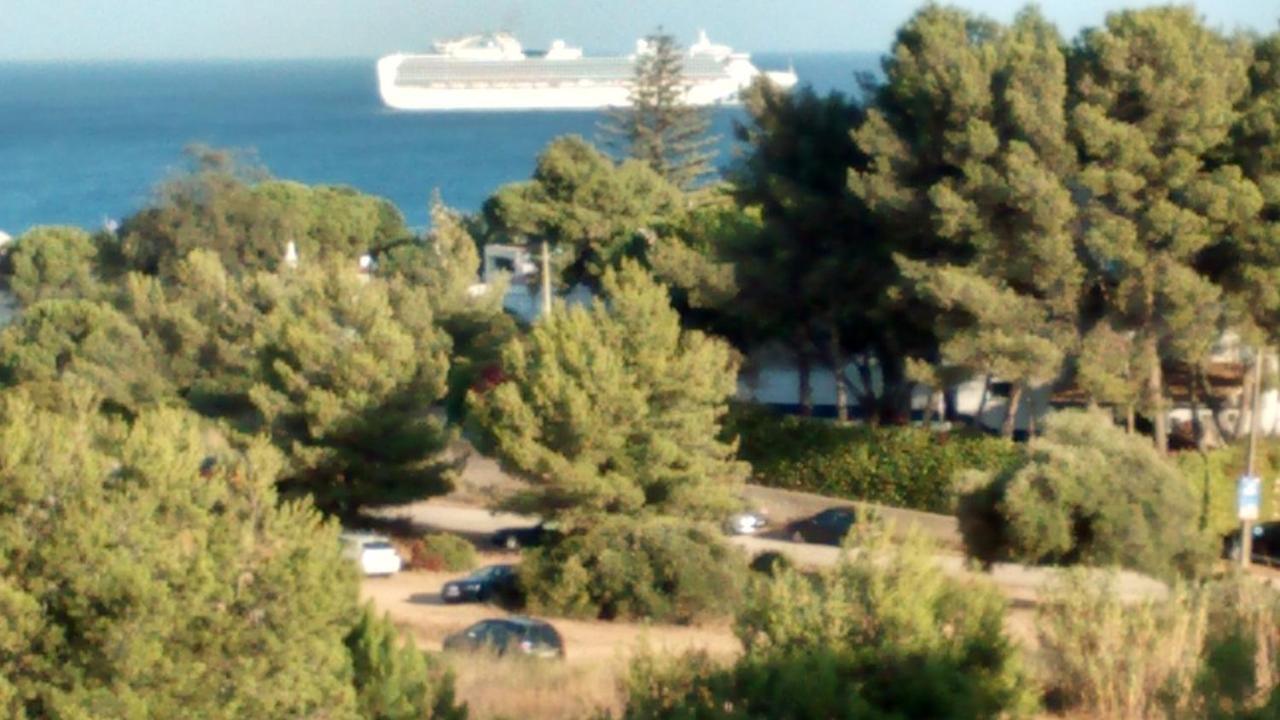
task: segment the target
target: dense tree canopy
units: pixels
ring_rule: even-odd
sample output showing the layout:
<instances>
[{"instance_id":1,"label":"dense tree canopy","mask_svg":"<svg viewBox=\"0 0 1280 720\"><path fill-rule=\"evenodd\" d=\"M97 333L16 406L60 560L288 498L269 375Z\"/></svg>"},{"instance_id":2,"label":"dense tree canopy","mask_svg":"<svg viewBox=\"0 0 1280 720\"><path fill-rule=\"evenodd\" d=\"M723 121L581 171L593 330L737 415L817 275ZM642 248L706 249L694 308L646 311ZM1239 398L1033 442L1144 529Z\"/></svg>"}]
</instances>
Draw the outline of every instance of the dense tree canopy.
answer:
<instances>
[{"instance_id":1,"label":"dense tree canopy","mask_svg":"<svg viewBox=\"0 0 1280 720\"><path fill-rule=\"evenodd\" d=\"M445 393L450 339L434 324L424 288L413 288L416 299L393 306L384 282L367 279L349 265L311 265L272 278L273 307L261 321L252 341L261 370L249 396L270 435L290 454L289 487L309 492L327 510L349 511L368 501L395 502L420 498L442 488L434 455L443 448L444 429L429 410Z\"/></svg>"},{"instance_id":2,"label":"dense tree canopy","mask_svg":"<svg viewBox=\"0 0 1280 720\"><path fill-rule=\"evenodd\" d=\"M554 140L539 157L531 180L505 186L486 202L484 213L494 233L519 242L549 242L555 251L557 279L571 285L582 281L596 287L608 268L616 266L622 257L635 256L646 243L651 242L682 208L679 190L640 161L630 160L617 164L580 138L570 136Z\"/></svg>"},{"instance_id":3,"label":"dense tree canopy","mask_svg":"<svg viewBox=\"0 0 1280 720\"><path fill-rule=\"evenodd\" d=\"M1073 59L1075 102L1072 119L1083 162L1079 178L1085 229L1079 241L1107 321L1132 334L1143 363L1145 409L1154 420L1157 447L1167 447L1165 386L1162 371L1163 360L1199 361L1217 337L1220 289L1193 267L1198 254L1209 246L1221 224L1236 218L1255 216L1260 204L1257 190L1235 166L1210 167L1211 156L1227 140L1236 119L1236 109L1248 90L1248 50L1207 28L1191 8L1156 8L1111 14L1103 27L1085 34Z\"/></svg>"},{"instance_id":4,"label":"dense tree canopy","mask_svg":"<svg viewBox=\"0 0 1280 720\"><path fill-rule=\"evenodd\" d=\"M26 306L42 300L60 298L92 298L100 292L98 276L99 249L93 238L83 230L75 227L36 227L18 238L7 258L6 284L18 301Z\"/></svg>"},{"instance_id":5,"label":"dense tree canopy","mask_svg":"<svg viewBox=\"0 0 1280 720\"><path fill-rule=\"evenodd\" d=\"M172 391L160 373L156 360L138 329L128 318L108 305L88 300L46 300L24 309L15 323L0 332L0 388L25 387L46 406L61 406L76 392L90 389L117 407L132 411L165 400Z\"/></svg>"},{"instance_id":6,"label":"dense tree canopy","mask_svg":"<svg viewBox=\"0 0 1280 720\"><path fill-rule=\"evenodd\" d=\"M388 201L342 187L314 186L274 179L230 153L194 147L191 152L193 171L178 176L158 188L156 203L127 219L120 230L123 260L129 268L151 274L168 275L192 250L205 249L217 254L225 267L233 273L273 270L281 265L288 242L293 242L300 257L312 262L334 255L352 259L409 235L399 211Z\"/></svg>"},{"instance_id":7,"label":"dense tree canopy","mask_svg":"<svg viewBox=\"0 0 1280 720\"><path fill-rule=\"evenodd\" d=\"M527 337L510 343L504 356L505 382L472 397L474 421L504 463L531 479L531 491L516 502L525 509L551 515L628 514L645 511L715 518L734 506L733 487L744 477L744 468L733 459L735 447L719 439L718 430L736 383L736 359L727 344L694 331L682 330L665 290L634 262L604 276L606 296L588 308L573 308L533 327Z\"/></svg>"}]
</instances>

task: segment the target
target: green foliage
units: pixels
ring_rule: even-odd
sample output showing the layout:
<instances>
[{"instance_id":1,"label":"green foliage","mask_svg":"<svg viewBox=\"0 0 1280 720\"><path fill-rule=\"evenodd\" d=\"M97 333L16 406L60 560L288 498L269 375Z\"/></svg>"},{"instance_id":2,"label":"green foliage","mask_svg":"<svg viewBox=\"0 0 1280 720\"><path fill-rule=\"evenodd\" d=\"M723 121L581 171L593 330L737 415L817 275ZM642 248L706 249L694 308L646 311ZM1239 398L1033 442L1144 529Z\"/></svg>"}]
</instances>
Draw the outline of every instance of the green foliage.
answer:
<instances>
[{"instance_id":1,"label":"green foliage","mask_svg":"<svg viewBox=\"0 0 1280 720\"><path fill-rule=\"evenodd\" d=\"M474 569L479 562L474 544L456 535L445 533L431 533L409 543L407 564L410 569L418 570L459 572Z\"/></svg>"},{"instance_id":2,"label":"green foliage","mask_svg":"<svg viewBox=\"0 0 1280 720\"><path fill-rule=\"evenodd\" d=\"M1016 463L1022 455L1020 447L1009 441L984 435L942 434L918 428L841 425L822 420L778 416L765 410L737 406L726 425L725 434L739 438L739 456L753 467L753 480L763 485L932 512L949 513L955 509L958 474L967 469L979 467L996 473Z\"/></svg>"},{"instance_id":3,"label":"green foliage","mask_svg":"<svg viewBox=\"0 0 1280 720\"><path fill-rule=\"evenodd\" d=\"M52 299L39 302L25 309L14 323L0 332L0 388L24 386L47 407L65 406L76 392L89 389L117 407L132 411L167 398L171 390L159 372L154 357L139 331L126 317L107 305L87 300Z\"/></svg>"},{"instance_id":4,"label":"green foliage","mask_svg":"<svg viewBox=\"0 0 1280 720\"><path fill-rule=\"evenodd\" d=\"M1195 588L1176 587L1165 598L1124 599L1118 579L1092 580L1076 572L1043 597L1037 618L1046 687L1066 710L1092 717L1159 718L1213 718L1219 720L1271 717L1278 696L1276 683L1280 676L1280 595L1253 580L1237 576Z\"/></svg>"},{"instance_id":5,"label":"green foliage","mask_svg":"<svg viewBox=\"0 0 1280 720\"><path fill-rule=\"evenodd\" d=\"M274 440L290 454L289 489L308 492L322 508L348 514L361 504L410 501L443 488L442 468L434 458L446 439L440 420L430 415L430 406L444 396L449 340L434 324L423 289L405 290L418 294L415 301L393 306L383 282L363 278L350 266L310 265L272 279L271 296L275 305L258 326L254 342L262 371L249 396Z\"/></svg>"},{"instance_id":6,"label":"green foliage","mask_svg":"<svg viewBox=\"0 0 1280 720\"><path fill-rule=\"evenodd\" d=\"M720 255L733 263L739 292L733 307L740 316L742 341L751 346L778 340L794 354L801 371L819 357L824 365L843 368L852 352L862 380L853 389L868 418L895 415L907 398L904 371L906 357L932 345L931 330L898 289L901 281L892 263L899 236L882 230L868 203L846 191L849 173L865 170L869 158L855 142L850 130L864 123L864 105L837 92L821 97L808 88L785 92L761 82L744 95L750 122L737 127L737 137L751 149L733 175L733 193L742 209L761 214L761 228L725 239ZM873 367L880 383L870 382Z\"/></svg>"},{"instance_id":7,"label":"green foliage","mask_svg":"<svg viewBox=\"0 0 1280 720\"><path fill-rule=\"evenodd\" d=\"M940 336L940 361L974 375L993 375L1014 383L1003 431L1009 437L1023 388L1056 380L1074 329L1082 270L1075 256L1073 229L1075 207L1069 191L1074 151L1069 144L1065 103L1067 94L1066 64L1056 30L1033 9L1021 13L1010 28L1000 29L953 8L930 6L917 13L900 32L892 57L886 63L887 84L880 90L880 102L856 134L860 146L872 157L869 171L853 175L854 193L899 224L915 224L916 242L905 242L897 258L907 289L938 310L932 324ZM923 217L931 218L931 227L920 227Z\"/></svg>"},{"instance_id":8,"label":"green foliage","mask_svg":"<svg viewBox=\"0 0 1280 720\"><path fill-rule=\"evenodd\" d=\"M612 619L645 619L668 622L687 623L730 614L739 600L746 576L746 561L710 527L675 519L608 517L578 532L567 534L553 544L527 552L520 568L520 578L529 608L534 612L573 617Z\"/></svg>"},{"instance_id":9,"label":"green foliage","mask_svg":"<svg viewBox=\"0 0 1280 720\"><path fill-rule=\"evenodd\" d=\"M1191 7L1165 7L1112 13L1103 27L1083 36L1072 61L1077 99L1071 118L1083 162L1076 180L1086 229L1079 245L1103 304L1100 314L1120 331L1132 333L1143 363L1143 407L1154 416L1157 447L1165 449L1164 394L1161 361L1202 362L1217 338L1222 291L1195 268L1201 253L1212 245L1217 234L1230 224L1251 221L1262 207L1258 190L1236 167L1219 165L1215 154L1229 138L1239 105L1248 92L1248 49L1207 28Z\"/></svg>"},{"instance_id":10,"label":"green foliage","mask_svg":"<svg viewBox=\"0 0 1280 720\"><path fill-rule=\"evenodd\" d=\"M502 302L506 287L500 284L490 287L487 293L478 297L472 295L472 288L478 283L481 259L477 245L458 214L444 207L438 197L432 200L432 231L421 241L410 241L390 248L379 259L379 275L392 279L391 294L393 304L401 306L423 299L414 289L423 290L435 318L452 340L446 407L452 420L460 419L464 413L466 392L500 364L501 347L516 334L515 321L503 311ZM409 304L400 314L416 313L417 309Z\"/></svg>"},{"instance_id":11,"label":"green foliage","mask_svg":"<svg viewBox=\"0 0 1280 720\"><path fill-rule=\"evenodd\" d=\"M1059 564L1118 565L1161 577L1197 575L1206 569L1215 552L1215 539L1199 527L1200 505L1189 480L1141 438L1126 434L1101 413L1062 411L1048 419L1043 436L1030 441L1025 458L1001 472L974 473L960 508L961 529L970 553L988 561L1007 556L1026 562Z\"/></svg>"},{"instance_id":12,"label":"green foliage","mask_svg":"<svg viewBox=\"0 0 1280 720\"><path fill-rule=\"evenodd\" d=\"M607 297L586 308L572 308L534 326L528 336L509 345L504 356L505 383L471 396L471 418L476 433L507 466L527 476L532 487L511 505L546 517L649 512L720 520L735 504L733 492L746 470L733 458L735 445L718 440L720 424L736 384L736 361L727 344L698 332L682 330L664 289L635 264L625 264L621 271L608 273L604 280Z\"/></svg>"},{"instance_id":13,"label":"green foliage","mask_svg":"<svg viewBox=\"0 0 1280 720\"><path fill-rule=\"evenodd\" d=\"M148 408L129 424L104 418L88 402L62 416L36 410L21 391L7 391L0 400L0 602L4 609L0 630L0 696L7 694L6 716L126 718L146 717L273 718L325 715L334 718L356 718L350 658L342 641L355 619L357 584L351 565L340 556L337 528L302 503L278 503L274 487L280 459L260 442L238 450L215 444L191 413ZM202 467L210 456L217 459L211 470Z\"/></svg>"},{"instance_id":14,"label":"green foliage","mask_svg":"<svg viewBox=\"0 0 1280 720\"><path fill-rule=\"evenodd\" d=\"M684 72L684 54L673 36L661 32L645 38L647 49L636 56L635 75L629 95L630 105L612 110L604 129L614 142L623 146L628 156L642 162L677 187L687 190L697 185L713 172L716 138L709 135L711 120L708 108L689 105L686 96L691 84Z\"/></svg>"},{"instance_id":15,"label":"green foliage","mask_svg":"<svg viewBox=\"0 0 1280 720\"><path fill-rule=\"evenodd\" d=\"M858 553L812 578L790 570L757 582L737 620L737 630L746 654L731 668L720 668L697 656L666 666L644 659L635 666L628 688L627 718L751 719L758 718L980 718L1029 716L1036 706L1019 662L1017 649L1002 631L1005 603L993 587L953 580L939 572L924 543L917 539L899 548L882 535L875 537Z\"/></svg>"},{"instance_id":16,"label":"green foliage","mask_svg":"<svg viewBox=\"0 0 1280 720\"><path fill-rule=\"evenodd\" d=\"M637 255L645 242L661 234L662 229L681 209L681 195L678 189L638 160L615 163L578 136L567 136L555 140L540 154L532 179L502 187L485 203L484 215L493 233L518 242L549 242L555 249L556 276L571 286L579 281L597 286L608 268L615 267L624 257Z\"/></svg>"},{"instance_id":17,"label":"green foliage","mask_svg":"<svg viewBox=\"0 0 1280 720\"><path fill-rule=\"evenodd\" d=\"M466 705L458 706L455 701L452 675L415 647L411 638L403 638L387 616L378 617L371 606L366 605L357 623L345 639L354 667L356 702L361 718L368 720L465 720L468 715Z\"/></svg>"},{"instance_id":18,"label":"green foliage","mask_svg":"<svg viewBox=\"0 0 1280 720\"><path fill-rule=\"evenodd\" d=\"M230 273L237 274L280 268L288 241L294 242L302 262L316 262L338 256L349 261L408 235L402 216L388 201L341 187L320 186L312 187L293 182L269 179L261 168L250 166L231 153L198 147L188 149L192 169L159 187L158 202L124 221L121 229L123 262L128 269L167 276L194 250L205 249L215 253Z\"/></svg>"},{"instance_id":19,"label":"green foliage","mask_svg":"<svg viewBox=\"0 0 1280 720\"><path fill-rule=\"evenodd\" d=\"M1190 484L1201 511L1201 524L1216 538L1237 530L1240 524L1237 514L1237 481L1246 465L1247 443L1239 443L1202 452L1186 451L1176 454L1173 458L1178 468ZM1280 444L1272 439L1260 438L1256 469L1260 477L1274 477L1280 468ZM1277 518L1274 483L1262 482L1261 486L1260 521L1268 521Z\"/></svg>"},{"instance_id":20,"label":"green foliage","mask_svg":"<svg viewBox=\"0 0 1280 720\"><path fill-rule=\"evenodd\" d=\"M46 299L89 299L101 294L98 265L99 249L93 238L85 231L71 227L38 227L27 232L15 240L7 258L8 267L3 278L9 289L22 305L29 306Z\"/></svg>"}]
</instances>

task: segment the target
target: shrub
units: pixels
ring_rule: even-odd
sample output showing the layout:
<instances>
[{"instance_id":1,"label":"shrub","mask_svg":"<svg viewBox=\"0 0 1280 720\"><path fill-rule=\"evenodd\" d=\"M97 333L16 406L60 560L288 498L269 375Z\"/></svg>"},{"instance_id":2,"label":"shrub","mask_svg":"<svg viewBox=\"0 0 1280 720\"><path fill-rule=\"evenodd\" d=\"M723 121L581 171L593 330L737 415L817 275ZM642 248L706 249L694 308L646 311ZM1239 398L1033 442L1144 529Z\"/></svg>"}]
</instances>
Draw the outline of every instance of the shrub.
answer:
<instances>
[{"instance_id":1,"label":"shrub","mask_svg":"<svg viewBox=\"0 0 1280 720\"><path fill-rule=\"evenodd\" d=\"M1189 482L1142 437L1127 434L1101 414L1067 410L1049 418L1044 436L1030 441L1025 459L1000 473L971 473L959 506L961 530L969 553L987 562L1007 557L1033 563L1119 565L1162 577L1199 574L1209 566L1215 553L1214 540L1198 526L1199 507Z\"/></svg>"},{"instance_id":2,"label":"shrub","mask_svg":"<svg viewBox=\"0 0 1280 720\"><path fill-rule=\"evenodd\" d=\"M1165 597L1124 601L1114 579L1092 580L1074 572L1042 597L1038 620L1043 674L1050 693L1068 710L1090 717L1144 718L1161 717L1233 718L1266 717L1267 708L1276 707L1277 649L1280 645L1280 596L1251 580L1239 576L1193 589L1177 587Z\"/></svg>"},{"instance_id":3,"label":"shrub","mask_svg":"<svg viewBox=\"0 0 1280 720\"><path fill-rule=\"evenodd\" d=\"M478 563L477 553L472 543L456 535L445 533L430 533L408 545L407 562L408 567L415 570L460 572L474 569Z\"/></svg>"},{"instance_id":4,"label":"shrub","mask_svg":"<svg viewBox=\"0 0 1280 720\"><path fill-rule=\"evenodd\" d=\"M1185 451L1174 456L1174 462L1190 483L1199 504L1201 513L1200 524L1217 538L1239 529L1237 513L1237 481L1245 465L1246 442L1236 444L1203 452ZM1260 437L1257 472L1260 477L1272 477L1280 468L1280 443ZM1260 521L1275 519L1274 483L1264 482L1261 486Z\"/></svg>"},{"instance_id":5,"label":"shrub","mask_svg":"<svg viewBox=\"0 0 1280 720\"><path fill-rule=\"evenodd\" d=\"M386 616L378 617L370 606L366 606L359 620L345 640L352 659L356 700L361 717L367 720L466 720L467 707L455 704L453 675L430 661L428 656L416 649L411 639L401 639L398 631Z\"/></svg>"},{"instance_id":6,"label":"shrub","mask_svg":"<svg viewBox=\"0 0 1280 720\"><path fill-rule=\"evenodd\" d=\"M841 425L811 418L781 417L763 408L739 407L732 414L725 433L739 437L739 456L753 466L753 479L763 485L933 512L951 513L955 505L955 483L957 472L969 468L999 471L1017 461L1021 454L1019 446L1002 438L972 433L938 433L918 428Z\"/></svg>"},{"instance_id":7,"label":"shrub","mask_svg":"<svg viewBox=\"0 0 1280 720\"><path fill-rule=\"evenodd\" d=\"M900 548L890 544L887 534L877 532L860 551L814 577L786 569L774 577L757 579L735 625L746 652L733 667L721 668L697 654L669 664L642 658L632 667L625 717L635 720L665 718L733 719L778 718L895 718L914 717L981 718L1025 716L1036 707L1015 647L1003 634L1004 601L991 586L951 579L938 572L926 544L916 536Z\"/></svg>"},{"instance_id":8,"label":"shrub","mask_svg":"<svg viewBox=\"0 0 1280 720\"><path fill-rule=\"evenodd\" d=\"M519 575L531 611L575 617L594 617L604 619L638 618L685 623L731 613L739 600L746 574L746 561L710 527L670 518L635 519L622 517L605 517L588 530L565 535L553 544L526 553Z\"/></svg>"}]
</instances>

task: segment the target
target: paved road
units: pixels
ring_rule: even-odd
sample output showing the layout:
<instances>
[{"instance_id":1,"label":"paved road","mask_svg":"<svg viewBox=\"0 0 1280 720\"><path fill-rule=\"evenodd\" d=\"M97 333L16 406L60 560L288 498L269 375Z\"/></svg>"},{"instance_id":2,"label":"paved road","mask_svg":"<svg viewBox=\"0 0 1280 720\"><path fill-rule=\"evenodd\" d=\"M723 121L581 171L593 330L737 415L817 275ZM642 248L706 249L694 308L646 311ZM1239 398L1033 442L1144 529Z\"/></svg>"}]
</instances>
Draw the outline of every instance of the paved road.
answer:
<instances>
[{"instance_id":1,"label":"paved road","mask_svg":"<svg viewBox=\"0 0 1280 720\"><path fill-rule=\"evenodd\" d=\"M506 513L494 513L485 509L445 504L438 502L422 502L378 512L381 517L406 519L423 528L459 533L480 540L498 528L535 525L536 518ZM1061 571L1053 568L1030 567L1014 564L998 564L988 572L975 571L967 566L964 556L956 554L939 554L934 557L940 570L956 577L987 576L1012 601L1019 603L1035 603L1040 591L1061 578ZM831 546L795 543L764 537L735 536L729 539L752 555L771 550L782 553L798 565L822 566L834 564L839 556L839 549ZM1117 572L1117 586L1125 599L1160 596L1167 592L1167 587L1159 581L1128 571Z\"/></svg>"}]
</instances>

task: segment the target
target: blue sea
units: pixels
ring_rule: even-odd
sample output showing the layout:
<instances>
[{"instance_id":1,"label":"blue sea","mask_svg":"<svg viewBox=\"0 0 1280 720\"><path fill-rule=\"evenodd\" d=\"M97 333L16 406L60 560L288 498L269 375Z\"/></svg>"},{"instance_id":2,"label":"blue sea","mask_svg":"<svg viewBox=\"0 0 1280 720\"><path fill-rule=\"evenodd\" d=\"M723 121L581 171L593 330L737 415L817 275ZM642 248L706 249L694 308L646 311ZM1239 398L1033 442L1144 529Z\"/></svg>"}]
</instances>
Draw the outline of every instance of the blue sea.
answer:
<instances>
[{"instance_id":1,"label":"blue sea","mask_svg":"<svg viewBox=\"0 0 1280 720\"><path fill-rule=\"evenodd\" d=\"M529 177L537 154L552 138L569 133L596 138L599 112L413 113L386 109L378 98L373 60L186 63L0 64L0 229L15 235L37 224L70 224L93 228L132 213L148 201L155 186L183 168L183 148L192 143L251 151L276 176L311 183L343 184L393 200L412 225L426 225L429 195L438 188L447 204L471 212L500 185ZM819 91L856 91L855 73L876 69L877 56L866 53L755 56L758 65L769 70L793 66L801 79ZM719 108L714 117L715 130L722 137L721 165L731 162L737 153L730 130L743 111Z\"/></svg>"}]
</instances>

